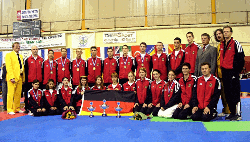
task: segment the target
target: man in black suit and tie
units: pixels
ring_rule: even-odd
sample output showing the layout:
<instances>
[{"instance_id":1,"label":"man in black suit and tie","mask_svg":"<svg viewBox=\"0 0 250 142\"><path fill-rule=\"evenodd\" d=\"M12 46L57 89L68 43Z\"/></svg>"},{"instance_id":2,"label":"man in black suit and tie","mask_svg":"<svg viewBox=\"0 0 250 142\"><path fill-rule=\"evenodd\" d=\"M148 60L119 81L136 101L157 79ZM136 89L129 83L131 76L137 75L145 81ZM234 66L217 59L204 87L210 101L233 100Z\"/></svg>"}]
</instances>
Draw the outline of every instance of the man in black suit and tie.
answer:
<instances>
[{"instance_id":1,"label":"man in black suit and tie","mask_svg":"<svg viewBox=\"0 0 250 142\"><path fill-rule=\"evenodd\" d=\"M199 49L197 53L197 55L195 69L194 75L198 77L198 76L202 76L201 68L200 67L202 63L207 62L211 65L211 74L215 75L217 62L217 49L209 44L210 39L210 35L206 33L204 33L201 35L202 45L203 43L203 48Z\"/></svg>"}]
</instances>

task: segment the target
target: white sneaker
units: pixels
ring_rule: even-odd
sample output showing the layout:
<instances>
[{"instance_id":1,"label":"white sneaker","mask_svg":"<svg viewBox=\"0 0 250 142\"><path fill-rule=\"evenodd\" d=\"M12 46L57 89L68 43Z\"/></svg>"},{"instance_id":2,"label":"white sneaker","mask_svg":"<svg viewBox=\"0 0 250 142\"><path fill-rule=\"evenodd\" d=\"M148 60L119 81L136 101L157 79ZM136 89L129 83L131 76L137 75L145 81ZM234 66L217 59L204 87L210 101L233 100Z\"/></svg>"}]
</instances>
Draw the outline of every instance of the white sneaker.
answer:
<instances>
[{"instance_id":1,"label":"white sneaker","mask_svg":"<svg viewBox=\"0 0 250 142\"><path fill-rule=\"evenodd\" d=\"M33 112L32 114L30 110L28 114L28 115L33 116Z\"/></svg>"},{"instance_id":2,"label":"white sneaker","mask_svg":"<svg viewBox=\"0 0 250 142\"><path fill-rule=\"evenodd\" d=\"M16 114L14 112L10 112L7 114L14 115Z\"/></svg>"},{"instance_id":3,"label":"white sneaker","mask_svg":"<svg viewBox=\"0 0 250 142\"><path fill-rule=\"evenodd\" d=\"M23 113L25 112L21 110L19 111L17 112L19 113Z\"/></svg>"}]
</instances>

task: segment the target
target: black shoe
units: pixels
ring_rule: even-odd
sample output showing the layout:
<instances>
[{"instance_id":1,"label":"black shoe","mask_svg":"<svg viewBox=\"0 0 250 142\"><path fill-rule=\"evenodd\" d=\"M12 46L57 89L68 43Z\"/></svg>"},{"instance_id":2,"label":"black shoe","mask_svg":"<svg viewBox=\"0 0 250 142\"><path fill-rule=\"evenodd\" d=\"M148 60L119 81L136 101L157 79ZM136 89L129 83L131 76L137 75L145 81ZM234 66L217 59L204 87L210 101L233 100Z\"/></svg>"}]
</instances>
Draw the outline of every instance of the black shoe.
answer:
<instances>
[{"instance_id":1,"label":"black shoe","mask_svg":"<svg viewBox=\"0 0 250 142\"><path fill-rule=\"evenodd\" d=\"M235 114L231 114L224 119L226 120L230 120L233 116L234 118Z\"/></svg>"},{"instance_id":2,"label":"black shoe","mask_svg":"<svg viewBox=\"0 0 250 142\"><path fill-rule=\"evenodd\" d=\"M234 115L230 120L231 121L237 121L242 120L241 116L238 115Z\"/></svg>"}]
</instances>

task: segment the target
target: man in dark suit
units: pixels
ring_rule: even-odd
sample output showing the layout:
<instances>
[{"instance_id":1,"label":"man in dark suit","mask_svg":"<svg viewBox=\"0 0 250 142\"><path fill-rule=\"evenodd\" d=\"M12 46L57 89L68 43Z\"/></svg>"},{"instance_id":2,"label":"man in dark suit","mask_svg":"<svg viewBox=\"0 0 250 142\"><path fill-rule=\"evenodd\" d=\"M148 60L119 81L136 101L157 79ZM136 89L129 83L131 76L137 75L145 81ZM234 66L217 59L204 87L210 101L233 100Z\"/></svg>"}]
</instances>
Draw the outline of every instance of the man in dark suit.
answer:
<instances>
[{"instance_id":1,"label":"man in dark suit","mask_svg":"<svg viewBox=\"0 0 250 142\"><path fill-rule=\"evenodd\" d=\"M6 74L6 67L4 62L2 70L2 92L3 106L5 112L7 109L7 89Z\"/></svg>"},{"instance_id":2,"label":"man in dark suit","mask_svg":"<svg viewBox=\"0 0 250 142\"><path fill-rule=\"evenodd\" d=\"M202 76L201 68L200 67L202 63L207 62L211 65L211 74L215 75L217 62L217 49L209 44L210 39L210 35L206 33L204 33L201 35L202 45L203 43L203 48L198 50L197 55L195 68L195 72L194 75L197 76Z\"/></svg>"}]
</instances>

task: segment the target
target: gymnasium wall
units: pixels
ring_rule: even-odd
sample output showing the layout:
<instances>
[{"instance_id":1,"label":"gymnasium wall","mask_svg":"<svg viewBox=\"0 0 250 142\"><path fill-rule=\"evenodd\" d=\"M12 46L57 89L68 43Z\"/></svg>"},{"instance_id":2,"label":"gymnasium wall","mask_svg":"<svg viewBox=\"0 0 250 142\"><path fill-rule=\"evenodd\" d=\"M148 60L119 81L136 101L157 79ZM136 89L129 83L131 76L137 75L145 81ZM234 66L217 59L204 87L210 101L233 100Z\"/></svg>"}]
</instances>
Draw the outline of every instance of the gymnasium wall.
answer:
<instances>
[{"instance_id":1,"label":"gymnasium wall","mask_svg":"<svg viewBox=\"0 0 250 142\"><path fill-rule=\"evenodd\" d=\"M211 0L84 0L85 2L85 28L90 29L101 29L127 27L141 27L145 26L145 1L147 2L147 19L148 26L175 25L181 25L210 24L212 21L211 4ZM42 20L42 31L59 31L76 30L81 29L82 9L82 0L31 0L31 8L40 8L40 20ZM250 14L246 11L250 11L250 0L216 0L216 23L245 24L250 22ZM0 0L0 33L7 33L7 27L3 25L9 25L8 33L12 33L12 23L16 21L16 11L19 10L25 9L25 0Z\"/></svg>"}]
</instances>

